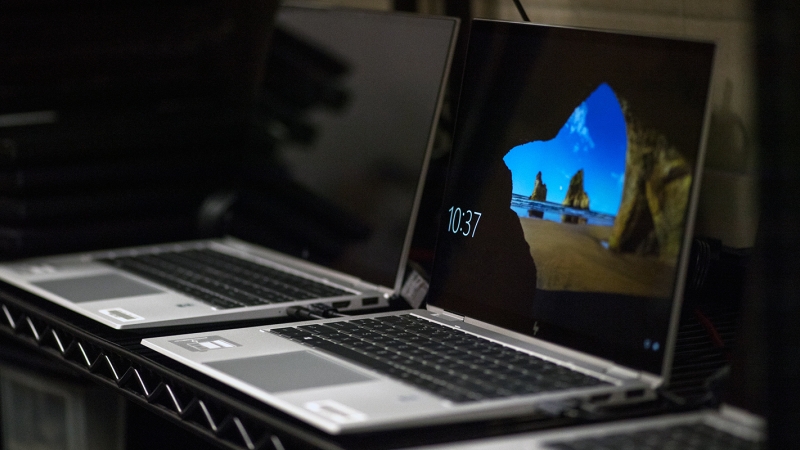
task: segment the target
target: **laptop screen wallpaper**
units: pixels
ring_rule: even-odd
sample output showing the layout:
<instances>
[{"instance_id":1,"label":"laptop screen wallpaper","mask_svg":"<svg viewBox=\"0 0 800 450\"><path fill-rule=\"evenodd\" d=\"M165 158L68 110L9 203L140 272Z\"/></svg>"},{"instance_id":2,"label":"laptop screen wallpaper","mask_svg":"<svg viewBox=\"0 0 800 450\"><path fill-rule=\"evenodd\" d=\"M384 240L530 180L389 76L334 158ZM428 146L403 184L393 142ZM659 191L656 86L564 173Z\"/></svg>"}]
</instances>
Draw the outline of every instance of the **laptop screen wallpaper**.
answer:
<instances>
[{"instance_id":1,"label":"laptop screen wallpaper","mask_svg":"<svg viewBox=\"0 0 800 450\"><path fill-rule=\"evenodd\" d=\"M483 21L474 22L458 113L451 165L442 211L429 301L437 306L500 326L576 348L656 373L661 371L689 205L704 120L714 45L589 31Z\"/></svg>"}]
</instances>

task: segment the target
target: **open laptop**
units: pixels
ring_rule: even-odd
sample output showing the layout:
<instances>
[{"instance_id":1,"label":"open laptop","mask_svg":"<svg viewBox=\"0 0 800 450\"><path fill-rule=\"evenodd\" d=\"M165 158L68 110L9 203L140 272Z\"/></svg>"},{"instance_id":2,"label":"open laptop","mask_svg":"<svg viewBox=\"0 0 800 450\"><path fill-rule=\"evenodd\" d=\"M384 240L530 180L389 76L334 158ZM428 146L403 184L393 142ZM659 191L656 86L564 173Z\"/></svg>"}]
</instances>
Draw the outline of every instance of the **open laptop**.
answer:
<instances>
[{"instance_id":1,"label":"open laptop","mask_svg":"<svg viewBox=\"0 0 800 450\"><path fill-rule=\"evenodd\" d=\"M349 68L338 88L348 93L348 100L341 111L320 111L313 119L319 134L313 146L280 148L278 158L286 179L293 187L276 186L277 191L290 193L282 202L258 206L258 197L240 199L249 209L273 212L283 207L296 216L281 225L284 232L305 232L322 244L287 248L266 248L233 237L24 260L0 265L0 279L114 328L125 329L179 325L285 316L287 306L325 303L343 310L385 306L401 285L432 144L436 130L458 28L458 19L351 10L285 8L279 9L274 25L323 51ZM261 225L242 226L244 233L260 226L259 235L289 216L285 214Z\"/></svg>"},{"instance_id":2,"label":"open laptop","mask_svg":"<svg viewBox=\"0 0 800 450\"><path fill-rule=\"evenodd\" d=\"M477 20L472 25L452 152L426 309L285 325L267 326L143 339L146 346L332 434L536 413L540 409L644 401L668 382L677 325L704 138L714 44L536 25ZM670 217L650 215L650 203L676 209ZM563 206L571 177L573 181L573 206ZM614 231L622 219L635 225ZM576 180L583 173L583 188ZM540 195L545 183L549 194Z\"/></svg>"},{"instance_id":3,"label":"open laptop","mask_svg":"<svg viewBox=\"0 0 800 450\"><path fill-rule=\"evenodd\" d=\"M466 442L420 447L420 450L555 450L624 449L646 450L691 449L723 449L757 450L766 448L766 423L762 418L739 408L725 405L720 409L707 409L699 411L576 427L565 428L554 431L521 434Z\"/></svg>"}]
</instances>

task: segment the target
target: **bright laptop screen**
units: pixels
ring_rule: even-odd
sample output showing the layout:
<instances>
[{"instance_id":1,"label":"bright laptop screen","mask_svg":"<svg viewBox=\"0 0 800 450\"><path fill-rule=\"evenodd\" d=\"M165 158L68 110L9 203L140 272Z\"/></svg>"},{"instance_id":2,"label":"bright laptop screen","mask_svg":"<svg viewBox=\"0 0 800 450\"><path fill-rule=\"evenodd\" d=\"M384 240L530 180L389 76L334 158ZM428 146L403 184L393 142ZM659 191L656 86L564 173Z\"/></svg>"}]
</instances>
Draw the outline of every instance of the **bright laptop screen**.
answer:
<instances>
[{"instance_id":1,"label":"bright laptop screen","mask_svg":"<svg viewBox=\"0 0 800 450\"><path fill-rule=\"evenodd\" d=\"M442 211L429 302L444 309L656 373L661 373L686 231L704 124L714 47L709 44L592 31L478 20L473 23L459 106L450 169Z\"/></svg>"}]
</instances>

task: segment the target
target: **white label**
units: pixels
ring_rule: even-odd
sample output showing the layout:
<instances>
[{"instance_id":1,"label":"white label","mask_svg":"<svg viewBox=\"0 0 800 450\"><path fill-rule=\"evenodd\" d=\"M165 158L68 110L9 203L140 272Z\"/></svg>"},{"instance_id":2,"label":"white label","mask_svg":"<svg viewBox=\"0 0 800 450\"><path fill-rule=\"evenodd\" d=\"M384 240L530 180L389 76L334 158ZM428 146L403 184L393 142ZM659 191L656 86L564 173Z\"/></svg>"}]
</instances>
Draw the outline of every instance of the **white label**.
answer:
<instances>
[{"instance_id":1,"label":"white label","mask_svg":"<svg viewBox=\"0 0 800 450\"><path fill-rule=\"evenodd\" d=\"M309 410L321 416L338 423L349 423L363 421L368 417L363 413L337 402L333 400L322 400L320 401L308 402L303 406Z\"/></svg>"},{"instance_id":2,"label":"white label","mask_svg":"<svg viewBox=\"0 0 800 450\"><path fill-rule=\"evenodd\" d=\"M415 309L420 307L427 293L429 285L427 281L420 275L416 271L412 270L402 287L400 293L408 302Z\"/></svg>"},{"instance_id":3,"label":"white label","mask_svg":"<svg viewBox=\"0 0 800 450\"><path fill-rule=\"evenodd\" d=\"M112 308L110 309L99 310L99 312L108 316L118 321L123 322L127 322L144 320L144 318L124 309L120 308Z\"/></svg>"}]
</instances>

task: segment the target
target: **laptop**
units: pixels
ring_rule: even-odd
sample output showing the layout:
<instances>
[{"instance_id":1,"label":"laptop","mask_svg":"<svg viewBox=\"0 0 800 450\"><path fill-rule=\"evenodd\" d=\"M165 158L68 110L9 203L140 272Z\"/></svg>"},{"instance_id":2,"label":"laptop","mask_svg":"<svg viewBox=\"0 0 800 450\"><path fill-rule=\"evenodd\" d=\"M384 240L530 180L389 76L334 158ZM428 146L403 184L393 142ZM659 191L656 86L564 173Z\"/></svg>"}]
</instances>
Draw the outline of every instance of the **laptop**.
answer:
<instances>
[{"instance_id":1,"label":"laptop","mask_svg":"<svg viewBox=\"0 0 800 450\"><path fill-rule=\"evenodd\" d=\"M724 405L719 409L708 409L699 411L576 427L565 428L555 431L522 434L458 443L419 447L420 450L560 450L620 449L652 450L683 449L703 450L717 448L748 450L766 449L766 424L764 419L734 406Z\"/></svg>"},{"instance_id":2,"label":"laptop","mask_svg":"<svg viewBox=\"0 0 800 450\"><path fill-rule=\"evenodd\" d=\"M714 44L500 21L473 20L426 308L345 318L147 338L142 344L331 434L538 414L583 406L592 407L646 401L668 383L679 315L707 118L707 105L714 53Z\"/></svg>"},{"instance_id":3,"label":"laptop","mask_svg":"<svg viewBox=\"0 0 800 450\"><path fill-rule=\"evenodd\" d=\"M311 245L270 248L232 237L30 259L0 265L0 279L115 329L134 329L286 316L287 307L323 303L345 311L386 306L402 284L418 206L437 125L458 28L458 19L353 10L308 9L284 7L277 12L275 26L316 48L348 68L336 89L347 93L347 101L340 110L320 110L311 118L319 136L311 146L282 146L276 158L284 180L275 190L290 193L280 201L258 205L259 197L244 192L240 202L249 210L273 212L285 207L300 219L279 224L283 233L307 233ZM252 234L269 237L275 224L289 214L240 227L243 235ZM274 239L277 246L288 240Z\"/></svg>"}]
</instances>

